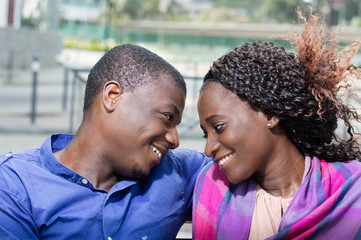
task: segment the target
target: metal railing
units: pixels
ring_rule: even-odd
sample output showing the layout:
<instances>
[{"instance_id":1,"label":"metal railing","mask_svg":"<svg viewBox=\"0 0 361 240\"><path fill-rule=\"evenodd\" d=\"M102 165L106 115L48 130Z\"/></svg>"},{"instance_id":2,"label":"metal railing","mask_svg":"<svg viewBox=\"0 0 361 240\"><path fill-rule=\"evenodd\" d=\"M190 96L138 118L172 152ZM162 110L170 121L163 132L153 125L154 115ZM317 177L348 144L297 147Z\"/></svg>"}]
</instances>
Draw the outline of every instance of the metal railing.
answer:
<instances>
[{"instance_id":1,"label":"metal railing","mask_svg":"<svg viewBox=\"0 0 361 240\"><path fill-rule=\"evenodd\" d=\"M62 104L63 110L67 109L68 96L69 88L69 76L72 72L73 77L72 78L71 87L70 106L69 127L69 133L74 133L75 111L75 103L77 91L77 83L83 84L85 86L87 80L80 74L83 73L89 73L90 69L88 68L81 68L69 66L64 66L64 76L63 89L63 93Z\"/></svg>"}]
</instances>

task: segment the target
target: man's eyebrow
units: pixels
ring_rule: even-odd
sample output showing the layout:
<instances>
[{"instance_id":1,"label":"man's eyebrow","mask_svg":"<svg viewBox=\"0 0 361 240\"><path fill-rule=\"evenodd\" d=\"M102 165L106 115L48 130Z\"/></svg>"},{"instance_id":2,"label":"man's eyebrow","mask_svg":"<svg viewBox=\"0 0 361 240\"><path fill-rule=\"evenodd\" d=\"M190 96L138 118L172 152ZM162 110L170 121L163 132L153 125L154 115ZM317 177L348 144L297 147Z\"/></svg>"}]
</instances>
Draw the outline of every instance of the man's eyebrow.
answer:
<instances>
[{"instance_id":1,"label":"man's eyebrow","mask_svg":"<svg viewBox=\"0 0 361 240\"><path fill-rule=\"evenodd\" d=\"M169 105L172 107L175 113L176 114L180 114L180 112L179 108L174 104Z\"/></svg>"}]
</instances>

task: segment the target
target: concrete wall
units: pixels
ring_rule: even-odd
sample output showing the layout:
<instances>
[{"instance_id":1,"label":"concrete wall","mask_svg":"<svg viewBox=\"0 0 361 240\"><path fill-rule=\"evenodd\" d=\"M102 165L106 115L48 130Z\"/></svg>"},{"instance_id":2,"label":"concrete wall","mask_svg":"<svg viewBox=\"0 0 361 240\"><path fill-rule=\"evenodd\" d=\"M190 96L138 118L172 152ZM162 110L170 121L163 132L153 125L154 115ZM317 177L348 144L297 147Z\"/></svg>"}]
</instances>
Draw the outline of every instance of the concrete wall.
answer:
<instances>
[{"instance_id":1,"label":"concrete wall","mask_svg":"<svg viewBox=\"0 0 361 240\"><path fill-rule=\"evenodd\" d=\"M57 64L56 57L60 52L62 48L62 39L58 34L41 32L34 30L20 29L4 28L0 28L0 68L2 69L6 68L10 65L14 69L30 69L32 59L34 55L37 55L40 61L42 67L52 67Z\"/></svg>"}]
</instances>

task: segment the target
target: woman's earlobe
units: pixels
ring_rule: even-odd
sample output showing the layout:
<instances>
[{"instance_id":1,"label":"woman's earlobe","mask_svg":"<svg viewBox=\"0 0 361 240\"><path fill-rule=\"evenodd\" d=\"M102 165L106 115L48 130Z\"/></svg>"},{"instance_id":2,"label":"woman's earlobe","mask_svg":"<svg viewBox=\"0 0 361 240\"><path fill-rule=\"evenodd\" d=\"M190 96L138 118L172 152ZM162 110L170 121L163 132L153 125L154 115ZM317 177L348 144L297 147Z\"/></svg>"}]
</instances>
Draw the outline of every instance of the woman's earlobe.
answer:
<instances>
[{"instance_id":1,"label":"woman's earlobe","mask_svg":"<svg viewBox=\"0 0 361 240\"><path fill-rule=\"evenodd\" d=\"M278 125L280 121L280 119L278 117L274 116L268 116L267 118L268 122L267 120L267 126L268 128L272 128Z\"/></svg>"}]
</instances>

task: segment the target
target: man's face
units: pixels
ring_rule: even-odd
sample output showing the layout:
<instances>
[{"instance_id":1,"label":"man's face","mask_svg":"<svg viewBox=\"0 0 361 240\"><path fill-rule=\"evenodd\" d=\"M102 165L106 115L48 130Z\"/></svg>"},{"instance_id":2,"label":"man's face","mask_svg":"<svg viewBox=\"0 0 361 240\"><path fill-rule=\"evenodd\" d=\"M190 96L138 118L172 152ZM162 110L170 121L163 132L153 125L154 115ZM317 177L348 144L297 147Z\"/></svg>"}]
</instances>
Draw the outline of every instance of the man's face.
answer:
<instances>
[{"instance_id":1,"label":"man's face","mask_svg":"<svg viewBox=\"0 0 361 240\"><path fill-rule=\"evenodd\" d=\"M176 126L180 123L185 102L185 92L179 87L166 75L160 75L157 84L141 87L132 92L126 91L120 95L116 109L110 115L110 120L106 126L109 143L108 149L109 154L106 156L106 160L117 175L130 178L142 178L147 176L151 168L160 163L160 159L166 156L168 150L178 147L179 143L179 138Z\"/></svg>"}]
</instances>

